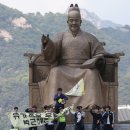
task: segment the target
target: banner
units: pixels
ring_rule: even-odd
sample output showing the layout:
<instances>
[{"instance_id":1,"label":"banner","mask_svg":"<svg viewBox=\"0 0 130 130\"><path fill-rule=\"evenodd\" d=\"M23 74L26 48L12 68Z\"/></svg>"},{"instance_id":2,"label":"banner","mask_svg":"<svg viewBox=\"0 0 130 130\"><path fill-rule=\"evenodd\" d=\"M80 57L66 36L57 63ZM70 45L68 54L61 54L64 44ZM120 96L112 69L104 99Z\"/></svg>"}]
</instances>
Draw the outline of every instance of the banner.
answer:
<instances>
[{"instance_id":1,"label":"banner","mask_svg":"<svg viewBox=\"0 0 130 130\"><path fill-rule=\"evenodd\" d=\"M44 124L48 122L48 119L54 120L54 113L47 112L45 113L31 113L19 112L17 113L11 112L9 115L10 120L12 124L14 127L15 128L27 128L31 127L44 125Z\"/></svg>"},{"instance_id":2,"label":"banner","mask_svg":"<svg viewBox=\"0 0 130 130\"><path fill-rule=\"evenodd\" d=\"M14 113L16 112L11 112L8 117L9 117L10 120L12 124L15 129L20 128L26 128L38 126L41 126L47 123L51 120L53 121L56 118L58 118L59 114L54 113L50 112L36 113L30 113L22 112ZM63 109L61 114L68 113L70 112L70 109L73 109L73 105L69 107L67 107Z\"/></svg>"},{"instance_id":3,"label":"banner","mask_svg":"<svg viewBox=\"0 0 130 130\"><path fill-rule=\"evenodd\" d=\"M84 95L84 80L82 78L69 92L65 93L65 95L72 96L80 96Z\"/></svg>"}]
</instances>

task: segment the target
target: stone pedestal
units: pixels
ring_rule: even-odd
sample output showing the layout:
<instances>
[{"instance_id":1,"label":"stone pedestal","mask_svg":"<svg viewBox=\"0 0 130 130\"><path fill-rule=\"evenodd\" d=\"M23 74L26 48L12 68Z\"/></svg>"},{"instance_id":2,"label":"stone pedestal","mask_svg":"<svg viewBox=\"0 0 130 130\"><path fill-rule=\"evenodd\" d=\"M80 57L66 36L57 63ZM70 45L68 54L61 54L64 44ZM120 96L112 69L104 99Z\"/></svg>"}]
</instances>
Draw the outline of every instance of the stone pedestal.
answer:
<instances>
[{"instance_id":1,"label":"stone pedestal","mask_svg":"<svg viewBox=\"0 0 130 130\"><path fill-rule=\"evenodd\" d=\"M39 106L38 107L39 112L40 110L43 105L44 104L41 104L40 94L40 90L38 85L38 81L39 82L47 78L49 71L51 67L50 64L45 61L44 56L43 54L30 54L25 56L27 56L30 58L29 61L29 102L30 106L35 105ZM100 72L102 78L104 82L104 91L105 95L104 97L106 100L106 105L110 105L112 108L112 110L115 114L115 120L117 123L117 119L118 97L118 65L119 57L114 58L110 58L106 57L106 64L104 68ZM85 122L86 122L90 123L92 119L91 115L89 113L85 120ZM71 124L73 122L72 120Z\"/></svg>"},{"instance_id":2,"label":"stone pedestal","mask_svg":"<svg viewBox=\"0 0 130 130\"><path fill-rule=\"evenodd\" d=\"M130 124L115 124L114 129L115 130L130 130ZM71 124L66 126L66 130L74 130L74 126L75 125ZM92 125L90 124L85 124L85 130L92 130ZM38 127L38 130L45 130L45 128L43 125L42 127ZM29 130L27 129L19 129L22 130Z\"/></svg>"}]
</instances>

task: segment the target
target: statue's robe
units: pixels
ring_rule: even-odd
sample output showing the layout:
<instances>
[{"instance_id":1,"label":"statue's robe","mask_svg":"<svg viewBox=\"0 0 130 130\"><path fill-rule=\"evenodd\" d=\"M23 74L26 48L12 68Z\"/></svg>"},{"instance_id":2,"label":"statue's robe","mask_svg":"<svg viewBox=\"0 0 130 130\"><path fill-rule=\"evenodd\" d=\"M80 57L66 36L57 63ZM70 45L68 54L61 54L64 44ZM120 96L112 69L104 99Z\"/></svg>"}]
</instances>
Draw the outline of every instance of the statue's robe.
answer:
<instances>
[{"instance_id":1,"label":"statue's robe","mask_svg":"<svg viewBox=\"0 0 130 130\"><path fill-rule=\"evenodd\" d=\"M69 96L69 100L68 100L66 105L68 106L72 104L76 105L74 106L80 105L84 107L85 108L89 106L90 105L94 105L94 104L99 106L104 105L103 90L104 85L98 70L96 69L95 64L97 60L99 57L103 57L104 53L104 49L103 47L94 36L86 32L81 31L74 37L70 31L68 31L58 35L53 40L49 40L49 41L43 50L44 56L45 56L45 60L52 64L52 66L49 74L47 78L43 81L39 83L40 89L40 94L42 101L43 105L55 104L53 98L57 91L57 88L61 88L63 89L63 93L65 93L71 90L79 80L83 78L84 79L85 89L84 95L79 97L73 96Z\"/></svg>"}]
</instances>

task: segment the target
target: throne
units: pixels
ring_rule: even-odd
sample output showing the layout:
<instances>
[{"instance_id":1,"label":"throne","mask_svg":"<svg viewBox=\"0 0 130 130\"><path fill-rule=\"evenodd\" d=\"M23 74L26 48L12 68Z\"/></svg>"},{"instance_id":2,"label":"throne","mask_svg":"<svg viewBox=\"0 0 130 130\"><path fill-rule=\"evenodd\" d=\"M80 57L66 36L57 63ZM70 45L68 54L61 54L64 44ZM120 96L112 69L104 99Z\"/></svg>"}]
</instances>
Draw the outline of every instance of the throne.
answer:
<instances>
[{"instance_id":1,"label":"throne","mask_svg":"<svg viewBox=\"0 0 130 130\"><path fill-rule=\"evenodd\" d=\"M105 66L101 69L99 69L100 74L104 82L106 94L106 100L106 104L111 106L112 110L115 114L115 120L117 123L118 111L118 63L120 60L120 56L124 56L124 53L122 52L118 53L112 54L106 52L105 57ZM44 105L41 103L40 90L38 83L39 82L46 79L49 73L49 71L51 68L51 64L50 64L44 59L44 55L43 53L37 54L29 53L25 53L24 56L28 57L29 69L29 84L28 82L29 88L29 104L30 106L35 105L37 105L39 111L41 111L41 107ZM87 123L91 122L92 118L88 112L88 114L87 119L85 119ZM104 45L105 45L105 43L101 43ZM70 123L72 122L71 120Z\"/></svg>"}]
</instances>

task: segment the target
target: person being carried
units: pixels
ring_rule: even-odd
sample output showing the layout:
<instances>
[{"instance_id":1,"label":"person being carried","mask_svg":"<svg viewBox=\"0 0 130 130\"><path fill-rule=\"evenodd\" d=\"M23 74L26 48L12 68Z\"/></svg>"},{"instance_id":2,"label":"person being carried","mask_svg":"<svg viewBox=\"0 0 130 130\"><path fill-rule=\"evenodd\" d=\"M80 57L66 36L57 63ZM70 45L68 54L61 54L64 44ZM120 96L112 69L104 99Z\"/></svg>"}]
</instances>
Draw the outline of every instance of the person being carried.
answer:
<instances>
[{"instance_id":1,"label":"person being carried","mask_svg":"<svg viewBox=\"0 0 130 130\"><path fill-rule=\"evenodd\" d=\"M60 108L64 109L64 105L66 102L67 99L68 101L68 97L62 93L62 88L58 88L57 90L57 94L54 96L55 106L55 113L59 114L57 113L59 113L59 108Z\"/></svg>"}]
</instances>

